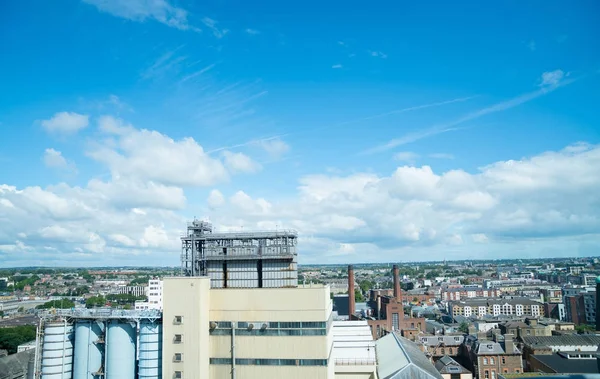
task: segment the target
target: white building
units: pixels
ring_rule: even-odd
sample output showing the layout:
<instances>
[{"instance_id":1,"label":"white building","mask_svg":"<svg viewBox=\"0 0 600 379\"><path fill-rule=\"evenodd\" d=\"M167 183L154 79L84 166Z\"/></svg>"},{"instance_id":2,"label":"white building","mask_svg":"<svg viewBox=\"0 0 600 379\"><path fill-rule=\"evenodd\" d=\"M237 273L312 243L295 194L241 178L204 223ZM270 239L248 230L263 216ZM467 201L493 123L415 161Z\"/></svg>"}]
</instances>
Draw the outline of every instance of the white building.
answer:
<instances>
[{"instance_id":1,"label":"white building","mask_svg":"<svg viewBox=\"0 0 600 379\"><path fill-rule=\"evenodd\" d=\"M147 285L146 290L147 302L135 301L135 309L137 310L156 309L163 310L163 281L157 278L149 280L148 287Z\"/></svg>"}]
</instances>

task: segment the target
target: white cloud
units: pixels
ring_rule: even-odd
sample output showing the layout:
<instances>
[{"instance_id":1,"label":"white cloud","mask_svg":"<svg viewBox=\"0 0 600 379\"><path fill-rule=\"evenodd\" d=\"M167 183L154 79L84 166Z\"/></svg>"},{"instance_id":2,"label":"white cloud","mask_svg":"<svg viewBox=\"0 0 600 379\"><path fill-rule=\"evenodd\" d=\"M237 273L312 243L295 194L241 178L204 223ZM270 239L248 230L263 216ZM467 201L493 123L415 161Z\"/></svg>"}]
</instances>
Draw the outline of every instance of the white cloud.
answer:
<instances>
[{"instance_id":1,"label":"white cloud","mask_svg":"<svg viewBox=\"0 0 600 379\"><path fill-rule=\"evenodd\" d=\"M388 57L387 54L384 53L380 51L369 51L370 55L373 57L377 57L382 59L386 59Z\"/></svg>"},{"instance_id":2,"label":"white cloud","mask_svg":"<svg viewBox=\"0 0 600 379\"><path fill-rule=\"evenodd\" d=\"M57 151L52 148L45 149L43 160L46 166L52 168L65 168L69 165L66 160L62 155L61 151Z\"/></svg>"},{"instance_id":3,"label":"white cloud","mask_svg":"<svg viewBox=\"0 0 600 379\"><path fill-rule=\"evenodd\" d=\"M477 243L488 243L489 241L488 237L485 234L481 233L477 233L471 235L472 240Z\"/></svg>"},{"instance_id":4,"label":"white cloud","mask_svg":"<svg viewBox=\"0 0 600 379\"><path fill-rule=\"evenodd\" d=\"M332 64L332 69L340 69L344 67L340 64L334 64L333 66Z\"/></svg>"},{"instance_id":5,"label":"white cloud","mask_svg":"<svg viewBox=\"0 0 600 379\"><path fill-rule=\"evenodd\" d=\"M413 152L410 152L406 151L404 152L398 152L394 154L394 159L400 161L412 163L416 161L419 157L419 155Z\"/></svg>"},{"instance_id":6,"label":"white cloud","mask_svg":"<svg viewBox=\"0 0 600 379\"><path fill-rule=\"evenodd\" d=\"M301 177L297 195L274 202L261 198L256 199L241 191L235 194L228 203L209 216L219 225L242 225L249 229L267 225L299 229L304 252L306 239L314 237L332 244L327 249L335 259L340 259L338 247L340 243L367 244L373 260L387 261L395 259L385 253L413 251L408 260L440 259L445 256L464 257L469 253L469 243L486 244L486 251L497 251L501 244L512 244L507 249L521 256L529 238L538 240L535 249L531 248L526 254L544 254L544 250L559 243L575 248L579 242L570 238L576 236L600 245L600 191L600 171L600 146L579 144L556 152L549 152L516 161L498 162L481 168L478 173L469 173L458 169L436 174L430 167L399 167L389 176L361 173L344 176L316 175ZM309 261L323 261L327 258L309 250ZM421 255L426 250L432 254Z\"/></svg>"},{"instance_id":7,"label":"white cloud","mask_svg":"<svg viewBox=\"0 0 600 379\"><path fill-rule=\"evenodd\" d=\"M246 155L242 153L235 153L228 151L224 151L223 154L225 167L232 173L253 173L259 171L262 167L256 162Z\"/></svg>"},{"instance_id":8,"label":"white cloud","mask_svg":"<svg viewBox=\"0 0 600 379\"><path fill-rule=\"evenodd\" d=\"M536 44L534 40L530 40L527 44L527 46L531 51L535 51L536 49Z\"/></svg>"},{"instance_id":9,"label":"white cloud","mask_svg":"<svg viewBox=\"0 0 600 379\"><path fill-rule=\"evenodd\" d=\"M60 170L68 170L73 172L77 171L75 166L72 162L68 162L64 157L61 152L56 150L52 148L49 148L44 151L43 161L46 167L59 169Z\"/></svg>"},{"instance_id":10,"label":"white cloud","mask_svg":"<svg viewBox=\"0 0 600 379\"><path fill-rule=\"evenodd\" d=\"M215 20L208 17L204 17L201 21L206 26L210 29L215 37L219 39L224 37L225 35L229 33L229 29L221 29L217 26L219 22Z\"/></svg>"},{"instance_id":11,"label":"white cloud","mask_svg":"<svg viewBox=\"0 0 600 379\"><path fill-rule=\"evenodd\" d=\"M260 34L260 31L256 30L257 29L248 28L244 31L248 34L251 35L256 35Z\"/></svg>"},{"instance_id":12,"label":"white cloud","mask_svg":"<svg viewBox=\"0 0 600 379\"><path fill-rule=\"evenodd\" d=\"M541 79L540 85L541 87L552 86L556 86L562 81L565 76L565 73L561 70L553 70L555 71L545 72L543 73Z\"/></svg>"},{"instance_id":13,"label":"white cloud","mask_svg":"<svg viewBox=\"0 0 600 379\"><path fill-rule=\"evenodd\" d=\"M188 30L201 31L190 25L188 21L188 12L182 8L173 6L168 0L129 0L125 1L117 0L83 0L83 2L96 6L100 11L108 13L114 16L140 22L146 21L148 19L152 19L173 28L184 30Z\"/></svg>"},{"instance_id":14,"label":"white cloud","mask_svg":"<svg viewBox=\"0 0 600 379\"><path fill-rule=\"evenodd\" d=\"M273 159L278 159L285 154L290 150L290 146L278 137L274 137L276 138L271 138L259 140L255 141L253 144L259 147L269 154Z\"/></svg>"},{"instance_id":15,"label":"white cloud","mask_svg":"<svg viewBox=\"0 0 600 379\"><path fill-rule=\"evenodd\" d=\"M120 120L109 116L104 116L99 121L100 129L116 139L110 143L101 142L93 146L87 153L92 158L107 165L110 169L113 177L128 177L139 180L147 180L177 186L206 186L228 180L229 174L223 163L219 159L211 158L193 138L186 138L176 141L161 133L144 129L136 129Z\"/></svg>"},{"instance_id":16,"label":"white cloud","mask_svg":"<svg viewBox=\"0 0 600 379\"><path fill-rule=\"evenodd\" d=\"M47 120L42 120L41 123L42 127L48 132L53 133L57 133L70 134L75 133L89 125L89 116L72 112L58 112L51 118Z\"/></svg>"},{"instance_id":17,"label":"white cloud","mask_svg":"<svg viewBox=\"0 0 600 379\"><path fill-rule=\"evenodd\" d=\"M211 208L215 209L220 207L225 204L225 199L223 195L219 190L213 189L210 193L208 198L207 199L207 203Z\"/></svg>"}]
</instances>

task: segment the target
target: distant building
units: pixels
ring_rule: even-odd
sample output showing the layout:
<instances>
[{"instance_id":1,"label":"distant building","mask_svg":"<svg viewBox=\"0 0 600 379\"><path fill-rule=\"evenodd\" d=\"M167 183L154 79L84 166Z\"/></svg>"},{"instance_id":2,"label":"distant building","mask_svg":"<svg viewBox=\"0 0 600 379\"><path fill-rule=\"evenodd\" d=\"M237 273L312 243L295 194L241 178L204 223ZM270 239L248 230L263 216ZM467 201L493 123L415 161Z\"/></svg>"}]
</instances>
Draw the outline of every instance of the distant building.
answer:
<instances>
[{"instance_id":1,"label":"distant building","mask_svg":"<svg viewBox=\"0 0 600 379\"><path fill-rule=\"evenodd\" d=\"M418 337L416 343L420 345L426 356L434 360L434 361L444 356L459 356L459 349L464 340L464 335L448 335L434 336L422 335Z\"/></svg>"},{"instance_id":2,"label":"distant building","mask_svg":"<svg viewBox=\"0 0 600 379\"><path fill-rule=\"evenodd\" d=\"M474 316L479 317L483 317L487 315L497 316L502 315L531 316L536 317L544 317L544 312L543 305L539 302L530 299L518 297L513 297L509 298L487 299L470 299L462 301L456 301L448 303L448 310L453 317L457 315L468 317Z\"/></svg>"},{"instance_id":3,"label":"distant building","mask_svg":"<svg viewBox=\"0 0 600 379\"><path fill-rule=\"evenodd\" d=\"M530 355L528 363L531 371L540 373L573 374L595 374L599 373L597 358L595 353L587 352L574 351L572 352L561 352L545 355Z\"/></svg>"},{"instance_id":4,"label":"distant building","mask_svg":"<svg viewBox=\"0 0 600 379\"><path fill-rule=\"evenodd\" d=\"M437 369L444 379L472 379L473 375L472 373L449 356L444 356L437 361L434 366Z\"/></svg>"},{"instance_id":5,"label":"distant building","mask_svg":"<svg viewBox=\"0 0 600 379\"><path fill-rule=\"evenodd\" d=\"M503 339L493 340L479 340L473 336L469 336L466 342L466 353L472 367L470 368L477 378L486 379L497 378L499 374L518 373L523 373L523 366L521 356L521 352L515 345L512 338L514 336L506 334Z\"/></svg>"},{"instance_id":6,"label":"distant building","mask_svg":"<svg viewBox=\"0 0 600 379\"><path fill-rule=\"evenodd\" d=\"M154 279L150 279L147 287L142 287L146 290L147 301L144 302L140 301L135 301L135 309L138 310L156 309L161 310L163 309L163 281L157 278L152 278Z\"/></svg>"},{"instance_id":7,"label":"distant building","mask_svg":"<svg viewBox=\"0 0 600 379\"><path fill-rule=\"evenodd\" d=\"M553 328L543 325L539 325L537 319L527 319L526 322L518 321L512 321L499 324L500 329L502 334L507 334L514 335L520 338L528 336L551 336Z\"/></svg>"},{"instance_id":8,"label":"distant building","mask_svg":"<svg viewBox=\"0 0 600 379\"><path fill-rule=\"evenodd\" d=\"M565 308L565 315L566 321L572 322L578 325L582 324L595 325L596 315L596 290L592 287L572 287L570 288L564 288L563 291L564 295L563 300Z\"/></svg>"},{"instance_id":9,"label":"distant building","mask_svg":"<svg viewBox=\"0 0 600 379\"><path fill-rule=\"evenodd\" d=\"M572 334L570 335L556 335L548 337L526 337L522 338L523 344L523 359L525 360L527 369L532 370L534 365L542 365L539 363L534 363L535 359L531 356L551 355L560 352L573 352L577 351L580 354L588 354L595 355L600 341L600 336L590 334L584 335ZM563 356L564 359L575 359L575 356ZM543 362L546 359L537 359L537 361ZM556 360L560 357L550 359ZM551 371L543 371L546 372L553 372Z\"/></svg>"},{"instance_id":10,"label":"distant building","mask_svg":"<svg viewBox=\"0 0 600 379\"><path fill-rule=\"evenodd\" d=\"M118 289L118 293L121 294L127 294L135 296L146 296L147 287L145 286L120 286Z\"/></svg>"},{"instance_id":11,"label":"distant building","mask_svg":"<svg viewBox=\"0 0 600 379\"><path fill-rule=\"evenodd\" d=\"M457 301L463 299L471 298L492 297L498 297L501 295L501 291L496 289L491 289L480 287L466 286L464 287L454 288L450 288L442 290L441 295L441 299L444 301Z\"/></svg>"}]
</instances>

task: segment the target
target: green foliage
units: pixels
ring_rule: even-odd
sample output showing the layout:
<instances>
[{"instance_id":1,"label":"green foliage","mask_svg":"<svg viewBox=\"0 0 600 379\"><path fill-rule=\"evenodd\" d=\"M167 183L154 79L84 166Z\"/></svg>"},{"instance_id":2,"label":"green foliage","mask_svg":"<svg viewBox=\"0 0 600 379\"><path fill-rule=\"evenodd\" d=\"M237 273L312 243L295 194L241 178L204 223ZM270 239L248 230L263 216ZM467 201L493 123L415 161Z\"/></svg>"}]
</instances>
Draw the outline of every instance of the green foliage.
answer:
<instances>
[{"instance_id":1,"label":"green foliage","mask_svg":"<svg viewBox=\"0 0 600 379\"><path fill-rule=\"evenodd\" d=\"M14 286L16 290L23 290L26 285L34 285L34 283L40 279L37 275L34 275L28 278L24 276L17 276L13 277L14 282L15 280L15 284Z\"/></svg>"},{"instance_id":2,"label":"green foliage","mask_svg":"<svg viewBox=\"0 0 600 379\"><path fill-rule=\"evenodd\" d=\"M127 294L110 294L106 296L106 300L110 301L111 303L126 304L130 304L135 302L136 301L145 301L147 300L146 296L138 296Z\"/></svg>"},{"instance_id":3,"label":"green foliage","mask_svg":"<svg viewBox=\"0 0 600 379\"><path fill-rule=\"evenodd\" d=\"M437 277L441 276L441 272L436 270L435 270L428 272L425 277L427 278L425 279L435 279Z\"/></svg>"},{"instance_id":4,"label":"green foliage","mask_svg":"<svg viewBox=\"0 0 600 379\"><path fill-rule=\"evenodd\" d=\"M375 284L374 282L365 279L359 282L359 286L362 292L367 292L371 289L374 288Z\"/></svg>"},{"instance_id":5,"label":"green foliage","mask_svg":"<svg viewBox=\"0 0 600 379\"><path fill-rule=\"evenodd\" d=\"M28 325L26 326L21 326L4 328L0 328L0 349L7 349L9 354L17 353L17 347L22 344L36 339L36 327Z\"/></svg>"},{"instance_id":6,"label":"green foliage","mask_svg":"<svg viewBox=\"0 0 600 379\"><path fill-rule=\"evenodd\" d=\"M106 303L106 299L102 296L92 296L86 300L86 306L87 308L100 307L104 306Z\"/></svg>"},{"instance_id":7,"label":"green foliage","mask_svg":"<svg viewBox=\"0 0 600 379\"><path fill-rule=\"evenodd\" d=\"M358 302L364 302L365 300L365 299L360 289L355 289L355 301Z\"/></svg>"},{"instance_id":8,"label":"green foliage","mask_svg":"<svg viewBox=\"0 0 600 379\"><path fill-rule=\"evenodd\" d=\"M593 332L595 329L595 327L591 325L584 324L580 324L575 327L575 331L576 330L578 334L583 334L589 332Z\"/></svg>"},{"instance_id":9,"label":"green foliage","mask_svg":"<svg viewBox=\"0 0 600 379\"><path fill-rule=\"evenodd\" d=\"M463 333L468 333L469 324L467 322L463 321L459 326L458 330Z\"/></svg>"},{"instance_id":10,"label":"green foliage","mask_svg":"<svg viewBox=\"0 0 600 379\"><path fill-rule=\"evenodd\" d=\"M63 309L67 309L74 308L75 306L74 302L70 300L66 299L62 299L60 300L53 300L37 306L36 309L48 309L52 308Z\"/></svg>"},{"instance_id":11,"label":"green foliage","mask_svg":"<svg viewBox=\"0 0 600 379\"><path fill-rule=\"evenodd\" d=\"M81 296L85 294L89 293L90 289L88 286L78 286L78 287L68 292L68 295L71 296Z\"/></svg>"}]
</instances>

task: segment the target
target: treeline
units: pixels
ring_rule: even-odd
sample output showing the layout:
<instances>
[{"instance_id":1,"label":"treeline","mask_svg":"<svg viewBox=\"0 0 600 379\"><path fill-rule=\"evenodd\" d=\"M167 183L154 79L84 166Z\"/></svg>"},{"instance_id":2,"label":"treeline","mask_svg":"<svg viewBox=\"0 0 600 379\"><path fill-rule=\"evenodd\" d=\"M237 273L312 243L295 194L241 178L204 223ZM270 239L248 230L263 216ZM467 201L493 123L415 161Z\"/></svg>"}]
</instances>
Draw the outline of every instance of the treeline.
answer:
<instances>
[{"instance_id":1,"label":"treeline","mask_svg":"<svg viewBox=\"0 0 600 379\"><path fill-rule=\"evenodd\" d=\"M55 300L49 301L43 304L36 306L36 309L49 309L53 308L60 309L70 309L75 307L75 303L73 301L66 299L62 299L58 300Z\"/></svg>"}]
</instances>

